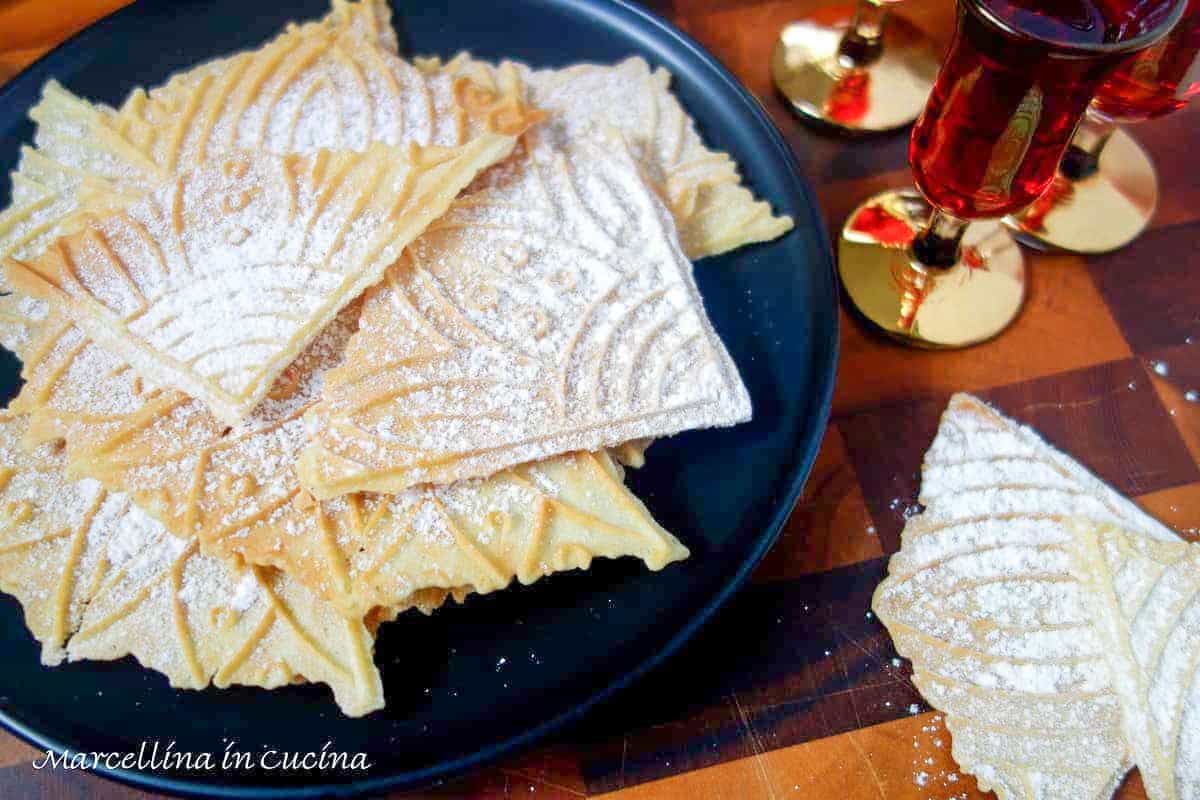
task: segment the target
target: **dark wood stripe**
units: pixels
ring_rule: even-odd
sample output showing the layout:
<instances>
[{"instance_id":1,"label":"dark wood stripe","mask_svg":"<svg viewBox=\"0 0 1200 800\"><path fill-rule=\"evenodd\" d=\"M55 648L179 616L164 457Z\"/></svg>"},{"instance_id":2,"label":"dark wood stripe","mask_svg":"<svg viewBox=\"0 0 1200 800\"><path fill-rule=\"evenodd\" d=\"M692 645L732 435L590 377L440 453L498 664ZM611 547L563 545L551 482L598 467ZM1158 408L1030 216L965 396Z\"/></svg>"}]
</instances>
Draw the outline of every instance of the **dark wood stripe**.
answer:
<instances>
[{"instance_id":1,"label":"dark wood stripe","mask_svg":"<svg viewBox=\"0 0 1200 800\"><path fill-rule=\"evenodd\" d=\"M1135 352L1183 344L1189 336L1200 338L1200 222L1188 222L1144 233L1134 246L1110 254L1089 259L1089 268L1109 308ZM1184 169L1179 171L1194 173L1198 170Z\"/></svg>"},{"instance_id":2,"label":"dark wood stripe","mask_svg":"<svg viewBox=\"0 0 1200 800\"><path fill-rule=\"evenodd\" d=\"M885 630L870 612L870 597L885 569L885 559L875 560L793 580L754 585L746 589L682 654L623 697L602 710L575 733L575 743L581 755L581 770L589 793L608 791L751 755L755 748L771 750L905 716L921 700L909 683L907 663L899 662Z\"/></svg>"},{"instance_id":3,"label":"dark wood stripe","mask_svg":"<svg viewBox=\"0 0 1200 800\"><path fill-rule=\"evenodd\" d=\"M139 792L117 783L106 780L91 773L48 768L36 769L30 763L0 769L0 797L4 798L36 800L40 798L48 800L162 800L166 795Z\"/></svg>"}]
</instances>

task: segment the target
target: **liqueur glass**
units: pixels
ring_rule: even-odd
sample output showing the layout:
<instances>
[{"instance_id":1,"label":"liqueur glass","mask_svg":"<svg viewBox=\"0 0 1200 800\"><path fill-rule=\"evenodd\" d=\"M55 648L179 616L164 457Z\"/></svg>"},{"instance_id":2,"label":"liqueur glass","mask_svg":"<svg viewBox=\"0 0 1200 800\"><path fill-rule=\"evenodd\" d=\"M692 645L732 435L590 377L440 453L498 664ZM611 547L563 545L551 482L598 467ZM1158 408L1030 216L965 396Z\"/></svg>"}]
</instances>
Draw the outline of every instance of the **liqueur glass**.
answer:
<instances>
[{"instance_id":1,"label":"liqueur glass","mask_svg":"<svg viewBox=\"0 0 1200 800\"><path fill-rule=\"evenodd\" d=\"M912 132L908 156L918 190L888 191L869 199L850 214L839 240L839 272L850 303L870 322L889 335L915 346L946 348L969 346L995 336L1015 318L1025 299L1025 257L999 220L1028 206L1046 190L1097 87L1122 59L1159 41L1184 12L1185 0L959 0L955 35L927 103Z\"/></svg>"},{"instance_id":2,"label":"liqueur glass","mask_svg":"<svg viewBox=\"0 0 1200 800\"><path fill-rule=\"evenodd\" d=\"M1158 203L1158 181L1151 159L1135 140L1117 126L1161 117L1185 107L1190 99L1200 93L1200 0L1189 0L1182 19L1163 40L1128 58L1101 84L1059 167L1059 171L1047 191L1027 209L1005 220L1022 241L1036 246L1082 253L1108 252L1126 246L1146 228Z\"/></svg>"},{"instance_id":3,"label":"liqueur glass","mask_svg":"<svg viewBox=\"0 0 1200 800\"><path fill-rule=\"evenodd\" d=\"M892 17L889 10L901 0L859 0L853 16L827 20L813 18L792 23L781 31L770 63L775 86L788 100L795 111L803 117L847 132L870 132L890 130L909 125L920 112L932 86L937 69L937 51L928 37L903 19Z\"/></svg>"}]
</instances>

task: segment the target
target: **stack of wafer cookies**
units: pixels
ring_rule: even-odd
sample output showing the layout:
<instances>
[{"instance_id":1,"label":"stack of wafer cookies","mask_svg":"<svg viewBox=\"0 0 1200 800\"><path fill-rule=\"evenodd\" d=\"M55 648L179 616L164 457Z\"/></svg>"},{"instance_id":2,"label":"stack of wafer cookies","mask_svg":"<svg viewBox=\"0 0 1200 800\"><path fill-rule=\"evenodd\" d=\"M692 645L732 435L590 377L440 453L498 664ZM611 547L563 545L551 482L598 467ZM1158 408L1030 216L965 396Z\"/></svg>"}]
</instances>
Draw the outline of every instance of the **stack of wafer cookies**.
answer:
<instances>
[{"instance_id":1,"label":"stack of wafer cookies","mask_svg":"<svg viewBox=\"0 0 1200 800\"><path fill-rule=\"evenodd\" d=\"M0 216L5 296L0 299L0 342L22 360L25 384L0 421L0 588L21 600L46 662L133 656L183 689L242 684L270 688L301 680L328 683L346 715L369 714L385 702L371 647L377 626L412 608L430 613L447 601L590 565L592 558L634 556L656 571L689 554L624 485L622 464L639 465L649 441L688 429L739 424L751 416L749 394L705 313L688 260L781 235L792 226L749 193L729 156L708 150L669 87L669 75L639 60L542 72L520 64L402 59L383 0L337 1L325 19L291 26L262 47L201 64L112 108L90 103L52 82L31 114L38 130L14 174L12 204Z\"/></svg>"}]
</instances>

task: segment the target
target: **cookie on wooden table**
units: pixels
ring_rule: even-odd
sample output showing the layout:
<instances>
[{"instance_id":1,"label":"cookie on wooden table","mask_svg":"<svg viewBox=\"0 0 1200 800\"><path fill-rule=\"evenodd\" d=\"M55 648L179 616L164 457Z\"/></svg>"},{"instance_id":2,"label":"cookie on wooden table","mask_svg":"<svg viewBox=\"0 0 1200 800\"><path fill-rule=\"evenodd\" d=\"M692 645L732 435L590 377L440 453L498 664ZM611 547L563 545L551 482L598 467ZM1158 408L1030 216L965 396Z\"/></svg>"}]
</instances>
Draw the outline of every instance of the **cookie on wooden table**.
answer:
<instances>
[{"instance_id":1,"label":"cookie on wooden table","mask_svg":"<svg viewBox=\"0 0 1200 800\"><path fill-rule=\"evenodd\" d=\"M892 636L898 652L913 661L913 681L931 705L945 713L957 763L1002 798L1109 798L1128 770L1137 764L1151 799L1191 797L1200 787L1200 547L1187 543L1029 430L1007 419L973 397L956 394L942 418L938 434L925 459L920 500L926 509L906 524L901 550L890 560L888 578L879 586L872 605Z\"/></svg>"}]
</instances>

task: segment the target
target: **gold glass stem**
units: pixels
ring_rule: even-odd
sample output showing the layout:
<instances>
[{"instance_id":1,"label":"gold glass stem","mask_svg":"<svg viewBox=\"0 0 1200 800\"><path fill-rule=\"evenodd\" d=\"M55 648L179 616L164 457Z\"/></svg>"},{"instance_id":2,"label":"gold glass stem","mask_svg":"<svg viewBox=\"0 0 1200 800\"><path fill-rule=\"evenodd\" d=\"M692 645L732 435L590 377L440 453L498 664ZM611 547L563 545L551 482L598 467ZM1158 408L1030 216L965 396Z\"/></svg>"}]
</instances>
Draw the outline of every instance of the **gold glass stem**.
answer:
<instances>
[{"instance_id":1,"label":"gold glass stem","mask_svg":"<svg viewBox=\"0 0 1200 800\"><path fill-rule=\"evenodd\" d=\"M922 231L914 237L911 247L913 258L923 266L944 269L954 266L960 260L962 239L969 223L965 220L938 209L934 209Z\"/></svg>"},{"instance_id":2,"label":"gold glass stem","mask_svg":"<svg viewBox=\"0 0 1200 800\"><path fill-rule=\"evenodd\" d=\"M771 58L771 75L776 86L799 116L836 129L858 133L894 130L912 123L926 103L939 67L937 48L927 36L901 16L890 14L883 0L859 0L851 18L828 22L805 18L783 27Z\"/></svg>"},{"instance_id":3,"label":"gold glass stem","mask_svg":"<svg viewBox=\"0 0 1200 800\"><path fill-rule=\"evenodd\" d=\"M853 21L842 38L838 50L839 59L848 67L863 67L878 59L882 52L884 26L889 15L889 9L869 0L859 0Z\"/></svg>"},{"instance_id":4,"label":"gold glass stem","mask_svg":"<svg viewBox=\"0 0 1200 800\"><path fill-rule=\"evenodd\" d=\"M1090 112L1084 115L1060 164L1060 171L1064 177L1074 181L1089 177L1099 169L1100 156L1116 129L1116 124Z\"/></svg>"},{"instance_id":5,"label":"gold glass stem","mask_svg":"<svg viewBox=\"0 0 1200 800\"><path fill-rule=\"evenodd\" d=\"M967 222L950 214L934 211L917 191L908 189L883 192L870 198L852 212L843 227L838 246L838 268L846 298L864 320L892 338L912 346L927 348L959 348L982 342L998 334L1016 318L1025 296L1025 265L1021 249L996 220Z\"/></svg>"}]
</instances>

